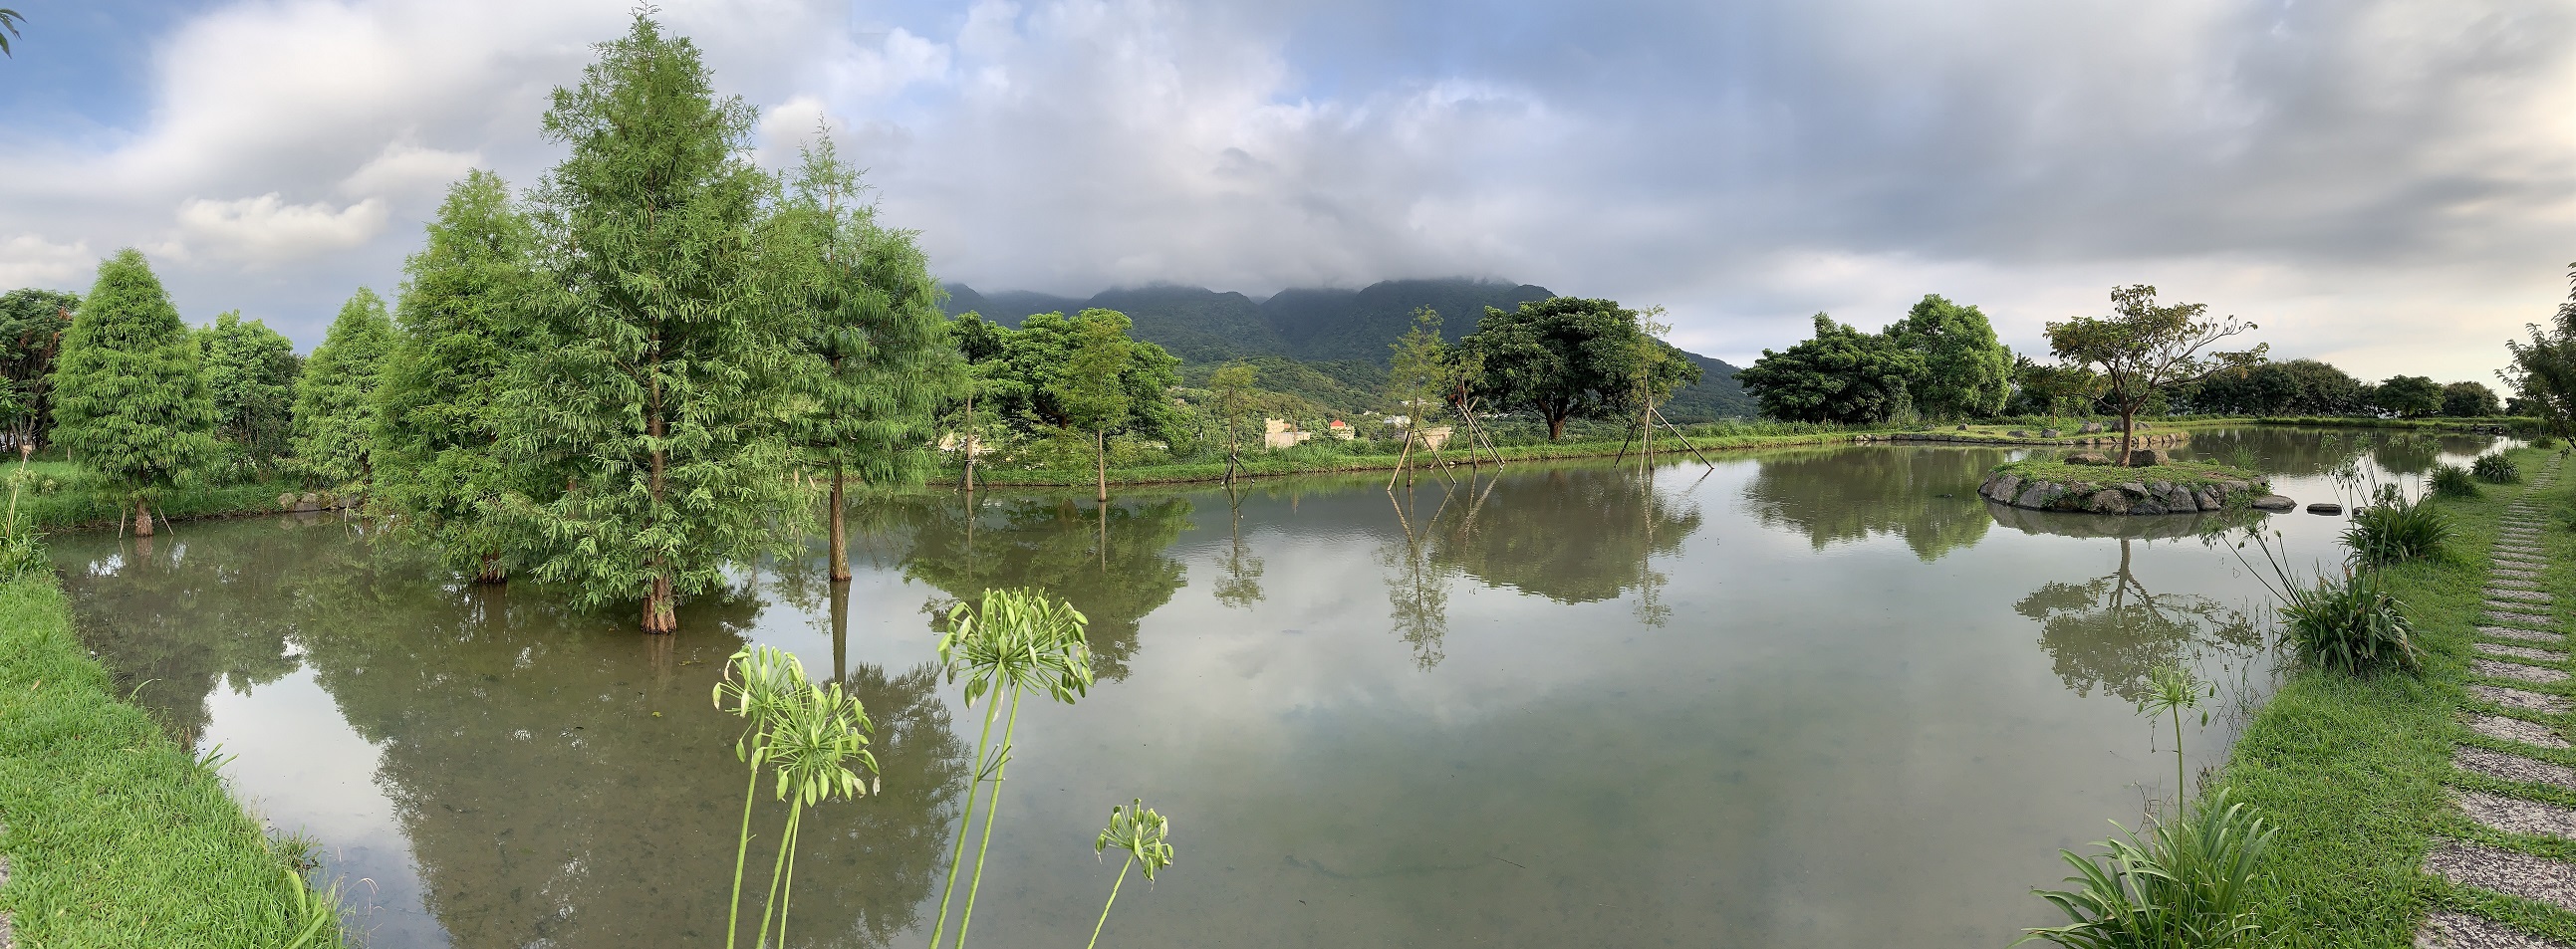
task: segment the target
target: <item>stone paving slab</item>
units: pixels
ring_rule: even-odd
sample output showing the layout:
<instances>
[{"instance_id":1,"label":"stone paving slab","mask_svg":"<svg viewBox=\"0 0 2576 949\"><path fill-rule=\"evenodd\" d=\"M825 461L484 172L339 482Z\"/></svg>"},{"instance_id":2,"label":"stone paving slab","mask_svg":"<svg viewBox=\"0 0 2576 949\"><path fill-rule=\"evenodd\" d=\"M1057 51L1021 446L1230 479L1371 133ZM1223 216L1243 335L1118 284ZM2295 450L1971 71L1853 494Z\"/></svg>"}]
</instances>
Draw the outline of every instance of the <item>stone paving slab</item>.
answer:
<instances>
[{"instance_id":1,"label":"stone paving slab","mask_svg":"<svg viewBox=\"0 0 2576 949\"><path fill-rule=\"evenodd\" d=\"M2570 949L2563 944L2529 935L2496 922L2479 917L2445 910L2432 913L2426 919L2413 945L2415 949Z\"/></svg>"},{"instance_id":2,"label":"stone paving slab","mask_svg":"<svg viewBox=\"0 0 2576 949\"><path fill-rule=\"evenodd\" d=\"M2491 655L2545 663L2565 661L2567 657L2563 654L2525 646L2518 646L2484 642L2477 642L2472 645L2479 652Z\"/></svg>"},{"instance_id":3,"label":"stone paving slab","mask_svg":"<svg viewBox=\"0 0 2576 949\"><path fill-rule=\"evenodd\" d=\"M2504 576L2494 576L2500 571L2491 571L2491 577L2487 585L2491 587L2498 587L2528 590L2540 590L2544 589L2534 580L2522 577Z\"/></svg>"},{"instance_id":4,"label":"stone paving slab","mask_svg":"<svg viewBox=\"0 0 2576 949\"><path fill-rule=\"evenodd\" d=\"M2545 576L2545 571L2507 566L2492 566L2489 572L2491 577L2511 580L2537 582Z\"/></svg>"},{"instance_id":5,"label":"stone paving slab","mask_svg":"<svg viewBox=\"0 0 2576 949\"><path fill-rule=\"evenodd\" d=\"M2423 869L2458 884L2496 891L2553 905L2576 912L2576 866L2503 849L2457 841L2441 841L2426 854Z\"/></svg>"},{"instance_id":6,"label":"stone paving slab","mask_svg":"<svg viewBox=\"0 0 2576 949\"><path fill-rule=\"evenodd\" d=\"M2546 605L2554 602L2554 598L2548 593L2530 590L2518 590L2494 587L2490 586L2483 591L2489 599L2507 600Z\"/></svg>"},{"instance_id":7,"label":"stone paving slab","mask_svg":"<svg viewBox=\"0 0 2576 949\"><path fill-rule=\"evenodd\" d=\"M2553 683L2567 680L2570 674L2560 670L2536 667L2482 658L2472 658L2473 672L2485 676L2539 683Z\"/></svg>"},{"instance_id":8,"label":"stone paving slab","mask_svg":"<svg viewBox=\"0 0 2576 949\"><path fill-rule=\"evenodd\" d=\"M2503 600L2489 599L2483 605L2486 610L2500 619L2546 626L2553 622L2547 617L2526 611L2547 608L2550 604L2518 600Z\"/></svg>"},{"instance_id":9,"label":"stone paving slab","mask_svg":"<svg viewBox=\"0 0 2576 949\"><path fill-rule=\"evenodd\" d=\"M2474 630L2479 634L2495 638L2554 645L2562 645L2565 641L2564 635L2557 632L2497 626L2478 626Z\"/></svg>"},{"instance_id":10,"label":"stone paving slab","mask_svg":"<svg viewBox=\"0 0 2576 949\"><path fill-rule=\"evenodd\" d=\"M2555 805L2475 791L2461 791L2458 796L2459 806L2470 818L2483 825L2501 832L2567 838L2576 836L2576 810Z\"/></svg>"},{"instance_id":11,"label":"stone paving slab","mask_svg":"<svg viewBox=\"0 0 2576 949\"><path fill-rule=\"evenodd\" d=\"M2487 737L2545 748L2562 749L2570 747L2569 743L2547 726L2518 719L2492 715L2472 715L2467 723L2468 727Z\"/></svg>"},{"instance_id":12,"label":"stone paving slab","mask_svg":"<svg viewBox=\"0 0 2576 949\"><path fill-rule=\"evenodd\" d=\"M2461 770L2507 781L2547 784L2576 790L2576 769L2505 752L2469 746L2454 746L2452 758L2454 765Z\"/></svg>"},{"instance_id":13,"label":"stone paving slab","mask_svg":"<svg viewBox=\"0 0 2576 949\"><path fill-rule=\"evenodd\" d=\"M2545 567L2546 563L2545 558L2533 555L2510 553L2500 553L2496 555L2496 560L2501 563L2529 563Z\"/></svg>"},{"instance_id":14,"label":"stone paving slab","mask_svg":"<svg viewBox=\"0 0 2576 949\"><path fill-rule=\"evenodd\" d=\"M2566 714L2571 708L2571 699L2502 686L2471 684L2466 688L2473 697L2498 705L2524 710L2555 714Z\"/></svg>"},{"instance_id":15,"label":"stone paving slab","mask_svg":"<svg viewBox=\"0 0 2576 949\"><path fill-rule=\"evenodd\" d=\"M2519 623L2544 628L2555 628L2556 622L2552 617L2489 605L2486 611L2489 616L2499 622Z\"/></svg>"}]
</instances>

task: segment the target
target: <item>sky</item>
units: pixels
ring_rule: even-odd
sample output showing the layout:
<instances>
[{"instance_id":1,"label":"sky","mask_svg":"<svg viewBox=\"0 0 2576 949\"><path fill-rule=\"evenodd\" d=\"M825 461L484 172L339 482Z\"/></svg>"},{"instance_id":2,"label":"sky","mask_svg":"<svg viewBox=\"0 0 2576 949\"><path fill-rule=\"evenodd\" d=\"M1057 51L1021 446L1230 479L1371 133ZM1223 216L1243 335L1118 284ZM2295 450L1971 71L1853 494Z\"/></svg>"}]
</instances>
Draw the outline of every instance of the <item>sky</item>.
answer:
<instances>
[{"instance_id":1,"label":"sky","mask_svg":"<svg viewBox=\"0 0 2576 949\"><path fill-rule=\"evenodd\" d=\"M2490 381L2508 339L2567 299L2576 245L2576 4L2546 0L2095 2L2091 0L1454 0L840 2L833 0L662 0L657 16L701 47L719 89L759 108L754 157L780 168L820 129L868 171L884 220L915 230L944 280L1083 296L1108 287L1171 281L1250 293L1444 275L1503 279L1665 310L1680 345L1739 364L1806 337L1813 312L1874 330L1929 292L1983 307L2008 345L2043 355L2045 322L2106 311L2111 287L2138 283L2257 323L2275 358L2320 357L2372 380L2399 373ZM85 289L99 259L129 245L149 255L190 322L238 309L311 346L358 285L391 293L448 183L479 166L530 188L562 154L540 131L548 98L627 25L633 0L10 0L25 18L0 69L0 285Z\"/></svg>"}]
</instances>

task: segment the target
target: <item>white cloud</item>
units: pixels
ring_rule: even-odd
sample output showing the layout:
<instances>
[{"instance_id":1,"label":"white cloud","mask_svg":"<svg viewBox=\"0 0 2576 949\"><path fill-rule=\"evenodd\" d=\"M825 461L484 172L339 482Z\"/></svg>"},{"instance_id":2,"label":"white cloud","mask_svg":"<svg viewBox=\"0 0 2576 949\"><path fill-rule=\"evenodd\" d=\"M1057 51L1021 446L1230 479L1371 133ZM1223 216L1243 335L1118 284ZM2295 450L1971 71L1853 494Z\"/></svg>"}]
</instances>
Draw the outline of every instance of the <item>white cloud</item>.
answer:
<instances>
[{"instance_id":1,"label":"white cloud","mask_svg":"<svg viewBox=\"0 0 2576 949\"><path fill-rule=\"evenodd\" d=\"M177 210L177 221L190 240L190 248L215 258L257 265L278 264L361 245L384 230L387 220L386 203L374 197L335 210L328 203L287 204L276 191L256 197L224 201L189 199Z\"/></svg>"},{"instance_id":2,"label":"white cloud","mask_svg":"<svg viewBox=\"0 0 2576 949\"><path fill-rule=\"evenodd\" d=\"M402 195L409 196L426 192L435 193L451 182L461 178L482 160L479 152L430 149L412 143L390 142L377 157L342 180L338 188L342 194L354 197Z\"/></svg>"},{"instance_id":3,"label":"white cloud","mask_svg":"<svg viewBox=\"0 0 2576 949\"><path fill-rule=\"evenodd\" d=\"M32 286L76 290L86 284L87 272L97 260L86 242L57 243L33 234L20 234L0 241L0 287Z\"/></svg>"}]
</instances>

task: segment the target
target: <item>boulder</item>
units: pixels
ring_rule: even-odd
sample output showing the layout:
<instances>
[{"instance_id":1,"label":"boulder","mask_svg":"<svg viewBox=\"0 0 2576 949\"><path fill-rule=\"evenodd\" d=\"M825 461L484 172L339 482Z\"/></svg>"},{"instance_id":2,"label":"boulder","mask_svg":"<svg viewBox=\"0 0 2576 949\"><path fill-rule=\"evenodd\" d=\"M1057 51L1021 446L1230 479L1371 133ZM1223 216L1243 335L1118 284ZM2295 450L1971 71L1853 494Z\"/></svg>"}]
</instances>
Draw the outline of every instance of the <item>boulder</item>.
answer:
<instances>
[{"instance_id":1,"label":"boulder","mask_svg":"<svg viewBox=\"0 0 2576 949\"><path fill-rule=\"evenodd\" d=\"M2105 430L2103 425L2099 422L2087 421L2082 424L2078 430L2079 434L2098 434Z\"/></svg>"},{"instance_id":2,"label":"boulder","mask_svg":"<svg viewBox=\"0 0 2576 949\"><path fill-rule=\"evenodd\" d=\"M296 495L290 492L279 495L277 499L277 503L281 510L293 510L296 500Z\"/></svg>"},{"instance_id":3,"label":"boulder","mask_svg":"<svg viewBox=\"0 0 2576 949\"><path fill-rule=\"evenodd\" d=\"M312 492L306 492L300 496L293 508L296 512L315 512L322 509L322 498L319 494Z\"/></svg>"},{"instance_id":4,"label":"boulder","mask_svg":"<svg viewBox=\"0 0 2576 949\"><path fill-rule=\"evenodd\" d=\"M2011 503L2015 506L2033 509L2048 509L2065 491L2064 487L2044 482L2035 482L2024 487Z\"/></svg>"},{"instance_id":5,"label":"boulder","mask_svg":"<svg viewBox=\"0 0 2576 949\"><path fill-rule=\"evenodd\" d=\"M2080 509L2090 513L2124 514L2130 513L2132 505L2127 494L2118 488L2104 488L2094 492L2083 499Z\"/></svg>"},{"instance_id":6,"label":"boulder","mask_svg":"<svg viewBox=\"0 0 2576 949\"><path fill-rule=\"evenodd\" d=\"M2297 506L2294 500L2285 496L2273 494L2267 494L2256 498L2250 505L2256 509L2270 511L2287 511L2294 510Z\"/></svg>"},{"instance_id":7,"label":"boulder","mask_svg":"<svg viewBox=\"0 0 2576 949\"><path fill-rule=\"evenodd\" d=\"M2010 503L2020 488L2020 478L2015 474L2000 474L1990 478L1980 490L1981 495L2000 502Z\"/></svg>"},{"instance_id":8,"label":"boulder","mask_svg":"<svg viewBox=\"0 0 2576 949\"><path fill-rule=\"evenodd\" d=\"M2216 488L2206 486L2197 489L2192 492L2196 507L2202 511L2215 511L2223 509L2223 502Z\"/></svg>"},{"instance_id":9,"label":"boulder","mask_svg":"<svg viewBox=\"0 0 2576 949\"><path fill-rule=\"evenodd\" d=\"M1956 426L1956 431L1969 431L1969 426L1965 424L1960 424Z\"/></svg>"},{"instance_id":10,"label":"boulder","mask_svg":"<svg viewBox=\"0 0 2576 949\"><path fill-rule=\"evenodd\" d=\"M2062 432L2057 429L2051 428L2041 430L2041 437L2051 439L2061 438Z\"/></svg>"},{"instance_id":11,"label":"boulder","mask_svg":"<svg viewBox=\"0 0 2576 949\"><path fill-rule=\"evenodd\" d=\"M2015 429L2007 432L2008 437L2017 438L2029 438L2028 431Z\"/></svg>"},{"instance_id":12,"label":"boulder","mask_svg":"<svg viewBox=\"0 0 2576 949\"><path fill-rule=\"evenodd\" d=\"M2148 467L2165 463L2169 459L2162 450L2151 448L2133 448L2127 457L2126 462L2128 467Z\"/></svg>"},{"instance_id":13,"label":"boulder","mask_svg":"<svg viewBox=\"0 0 2576 949\"><path fill-rule=\"evenodd\" d=\"M2342 505L2332 502L2314 502L2306 506L2307 513L2323 515L2340 515L2342 511Z\"/></svg>"},{"instance_id":14,"label":"boulder","mask_svg":"<svg viewBox=\"0 0 2576 949\"><path fill-rule=\"evenodd\" d=\"M2091 451L2081 451L2069 455L2065 460L2066 464L2077 465L2106 466L2111 464L2111 459L2103 453Z\"/></svg>"}]
</instances>

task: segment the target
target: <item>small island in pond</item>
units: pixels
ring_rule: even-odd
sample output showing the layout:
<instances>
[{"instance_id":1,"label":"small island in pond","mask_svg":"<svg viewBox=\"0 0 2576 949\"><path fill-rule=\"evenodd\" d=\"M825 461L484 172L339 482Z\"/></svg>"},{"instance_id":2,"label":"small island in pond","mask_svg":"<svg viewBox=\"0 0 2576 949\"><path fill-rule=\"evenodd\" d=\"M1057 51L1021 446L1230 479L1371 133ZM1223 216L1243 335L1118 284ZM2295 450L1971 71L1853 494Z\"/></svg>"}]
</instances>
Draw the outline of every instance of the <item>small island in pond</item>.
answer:
<instances>
[{"instance_id":1,"label":"small island in pond","mask_svg":"<svg viewBox=\"0 0 2576 949\"><path fill-rule=\"evenodd\" d=\"M2133 515L2187 513L2251 507L2270 509L2288 502L2270 493L2266 477L2226 465L2156 459L2154 464L2130 467L2112 465L2093 453L2080 453L2067 459L2035 459L2003 464L1993 470L1978 489L1981 496L1996 503L2033 510Z\"/></svg>"}]
</instances>

